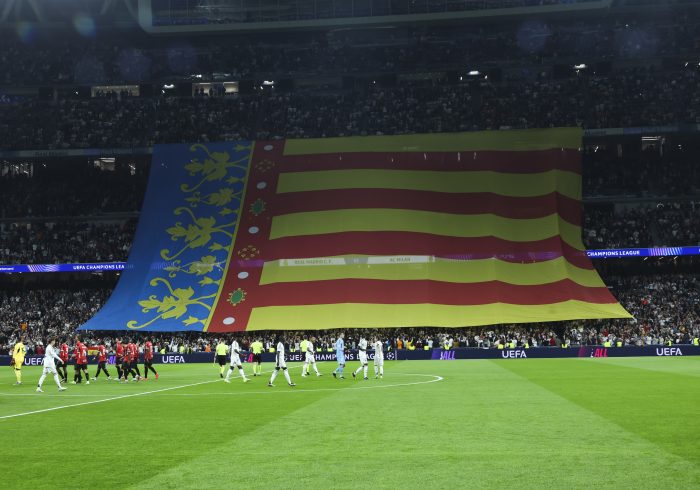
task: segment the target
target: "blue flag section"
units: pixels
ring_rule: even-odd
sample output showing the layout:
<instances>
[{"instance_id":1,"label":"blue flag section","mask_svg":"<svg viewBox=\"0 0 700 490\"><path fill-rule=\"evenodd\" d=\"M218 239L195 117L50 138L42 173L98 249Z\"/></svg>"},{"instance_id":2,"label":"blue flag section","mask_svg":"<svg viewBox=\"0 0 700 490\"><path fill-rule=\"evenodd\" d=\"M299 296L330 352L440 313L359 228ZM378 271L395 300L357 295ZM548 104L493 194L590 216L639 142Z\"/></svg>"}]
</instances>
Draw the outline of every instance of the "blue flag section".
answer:
<instances>
[{"instance_id":1,"label":"blue flag section","mask_svg":"<svg viewBox=\"0 0 700 490\"><path fill-rule=\"evenodd\" d=\"M122 276L109 300L97 314L82 326L80 330L202 331L216 301L233 239L244 192L252 143L241 141L229 143L182 145L158 145L154 150L148 186L132 249Z\"/></svg>"}]
</instances>

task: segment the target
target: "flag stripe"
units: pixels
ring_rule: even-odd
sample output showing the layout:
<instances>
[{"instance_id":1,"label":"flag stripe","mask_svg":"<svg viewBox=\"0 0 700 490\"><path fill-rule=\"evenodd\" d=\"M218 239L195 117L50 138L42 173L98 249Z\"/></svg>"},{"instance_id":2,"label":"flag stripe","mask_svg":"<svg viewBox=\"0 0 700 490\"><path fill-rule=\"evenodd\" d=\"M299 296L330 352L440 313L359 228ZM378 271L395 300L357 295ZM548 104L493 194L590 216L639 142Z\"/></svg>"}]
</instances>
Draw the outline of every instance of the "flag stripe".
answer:
<instances>
[{"instance_id":1,"label":"flag stripe","mask_svg":"<svg viewBox=\"0 0 700 490\"><path fill-rule=\"evenodd\" d=\"M462 194L467 193L487 192L511 197L530 197L546 195L556 191L573 199L580 200L581 176L571 172L555 170L530 174L511 174L488 171L463 171L451 172L373 169L353 169L351 170L336 170L282 173L279 176L277 192L282 193L342 189L358 189L363 188L412 190Z\"/></svg>"},{"instance_id":2,"label":"flag stripe","mask_svg":"<svg viewBox=\"0 0 700 490\"><path fill-rule=\"evenodd\" d=\"M341 279L337 280L308 282L301 286L291 283L282 283L270 284L260 287L261 293L257 298L250 298L250 307L343 303L376 303L389 304L426 303L456 305L473 305L500 302L512 304L549 304L573 299L593 303L612 303L616 301L606 287L587 288L579 285L569 279L543 284L525 286L509 284L499 281L489 281L474 283L450 283L435 281L394 281L389 285L383 280L352 279Z\"/></svg>"},{"instance_id":3,"label":"flag stripe","mask_svg":"<svg viewBox=\"0 0 700 490\"><path fill-rule=\"evenodd\" d=\"M368 208L407 209L466 215L481 214L492 214L512 219L538 218L557 213L566 221L574 225L581 225L581 209L579 200L572 199L556 192L541 196L531 197L512 197L489 193L453 194L425 191L407 191L396 189L341 189L336 190L278 194L269 206L278 211L277 215L314 211L341 209L364 209Z\"/></svg>"},{"instance_id":4,"label":"flag stripe","mask_svg":"<svg viewBox=\"0 0 700 490\"><path fill-rule=\"evenodd\" d=\"M559 303L540 305L513 305L501 303L482 305L462 305L458 306L425 304L358 304L352 303L254 308L248 323L248 330L295 330L339 328L416 327L431 325L438 325L446 327L457 327L511 323L521 323L578 319L611 318L628 318L632 317L618 304L593 304L572 300Z\"/></svg>"},{"instance_id":5,"label":"flag stripe","mask_svg":"<svg viewBox=\"0 0 700 490\"><path fill-rule=\"evenodd\" d=\"M570 224L555 214L546 217L533 219L509 219L490 214L474 215L460 215L423 211L388 209L346 209L338 210L298 213L276 216L272 220L270 240L292 236L315 235L359 231L374 232L389 231L423 233L441 236L474 238L492 236L513 242L530 242L560 235L564 241L574 248L583 249L580 236L581 232L580 227Z\"/></svg>"},{"instance_id":6,"label":"flag stripe","mask_svg":"<svg viewBox=\"0 0 700 490\"><path fill-rule=\"evenodd\" d=\"M345 137L286 140L284 148L284 155L309 155L322 153L389 152L434 152L457 151L492 151L496 150L523 151L531 151L556 148L577 149L581 146L582 128L549 128L500 131L476 131L457 133L438 133L385 136Z\"/></svg>"},{"instance_id":7,"label":"flag stripe","mask_svg":"<svg viewBox=\"0 0 700 490\"><path fill-rule=\"evenodd\" d=\"M302 259L273 261L264 263L260 284L305 282L344 279L369 279L389 281L402 280L410 280L415 281L426 280L457 283L473 283L495 281L517 285L533 285L556 282L568 278L585 287L605 287L596 270L582 269L569 264L563 257L544 262L526 263L515 263L492 259L466 260L443 259L426 256L377 257L357 256L344 256L331 259ZM361 262L353 265L353 259ZM330 261L335 265L325 265Z\"/></svg>"},{"instance_id":8,"label":"flag stripe","mask_svg":"<svg viewBox=\"0 0 700 490\"><path fill-rule=\"evenodd\" d=\"M499 259L514 262L530 262L550 260L562 256L573 265L587 269L593 269L593 265L584 252L568 245L557 235L542 240L530 242L513 242L493 237L464 238L444 237L422 233L396 232L348 232L313 236L312 241L306 236L281 238L267 243L256 258L266 260L305 258L358 254L363 255L429 255L448 258L477 259L495 257ZM253 265L244 261L238 265L247 266Z\"/></svg>"},{"instance_id":9,"label":"flag stripe","mask_svg":"<svg viewBox=\"0 0 700 490\"><path fill-rule=\"evenodd\" d=\"M457 171L491 171L507 173L537 173L556 169L581 174L581 156L578 149L556 149L512 152L504 151L410 153L405 154L368 152L364 153L341 153L289 156L284 159L283 172L323 171L340 166L345 169L383 169L406 170Z\"/></svg>"}]
</instances>

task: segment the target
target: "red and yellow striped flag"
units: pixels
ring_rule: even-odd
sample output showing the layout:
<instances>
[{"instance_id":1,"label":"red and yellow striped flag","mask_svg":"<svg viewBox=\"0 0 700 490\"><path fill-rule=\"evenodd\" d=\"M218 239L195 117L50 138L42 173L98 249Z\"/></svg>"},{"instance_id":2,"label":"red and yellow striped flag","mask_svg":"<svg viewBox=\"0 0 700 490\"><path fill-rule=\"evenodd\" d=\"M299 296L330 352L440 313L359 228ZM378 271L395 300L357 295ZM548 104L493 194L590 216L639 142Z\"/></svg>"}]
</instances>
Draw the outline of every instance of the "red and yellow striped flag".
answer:
<instances>
[{"instance_id":1,"label":"red and yellow striped flag","mask_svg":"<svg viewBox=\"0 0 700 490\"><path fill-rule=\"evenodd\" d=\"M255 142L243 205L220 296L209 322L209 331L427 326L451 327L591 318L631 317L612 296L587 258L581 239L581 130L573 128L558 129Z\"/></svg>"}]
</instances>

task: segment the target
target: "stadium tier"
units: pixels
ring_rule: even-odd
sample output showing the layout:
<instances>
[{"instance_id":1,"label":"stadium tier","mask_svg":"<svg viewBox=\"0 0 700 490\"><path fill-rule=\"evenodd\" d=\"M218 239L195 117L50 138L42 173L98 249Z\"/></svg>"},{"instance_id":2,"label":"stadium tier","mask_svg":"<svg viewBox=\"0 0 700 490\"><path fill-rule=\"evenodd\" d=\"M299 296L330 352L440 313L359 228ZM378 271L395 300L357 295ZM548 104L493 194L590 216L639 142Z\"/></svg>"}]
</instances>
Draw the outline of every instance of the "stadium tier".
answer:
<instances>
[{"instance_id":1,"label":"stadium tier","mask_svg":"<svg viewBox=\"0 0 700 490\"><path fill-rule=\"evenodd\" d=\"M282 488L387 489L406 488L700 488L700 164L700 0L0 0L0 431L2 488Z\"/></svg>"}]
</instances>

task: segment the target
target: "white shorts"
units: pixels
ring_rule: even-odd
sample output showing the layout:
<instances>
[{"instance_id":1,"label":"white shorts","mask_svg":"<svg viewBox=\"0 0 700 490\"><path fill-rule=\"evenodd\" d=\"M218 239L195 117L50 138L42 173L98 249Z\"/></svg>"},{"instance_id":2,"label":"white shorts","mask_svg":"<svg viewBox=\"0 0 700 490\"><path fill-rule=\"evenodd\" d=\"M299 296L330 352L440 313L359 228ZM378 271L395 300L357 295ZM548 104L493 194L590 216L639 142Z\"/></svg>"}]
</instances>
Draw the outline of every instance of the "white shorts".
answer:
<instances>
[{"instance_id":1,"label":"white shorts","mask_svg":"<svg viewBox=\"0 0 700 490\"><path fill-rule=\"evenodd\" d=\"M57 374L55 367L51 366L43 366L43 373L44 375L48 375L50 374L52 375Z\"/></svg>"},{"instance_id":2,"label":"white shorts","mask_svg":"<svg viewBox=\"0 0 700 490\"><path fill-rule=\"evenodd\" d=\"M361 363L362 364L364 365L368 363L367 355L366 351L359 351L358 354L358 358Z\"/></svg>"},{"instance_id":3,"label":"white shorts","mask_svg":"<svg viewBox=\"0 0 700 490\"><path fill-rule=\"evenodd\" d=\"M383 355L379 356L375 355L374 360L374 365L377 366L383 366L383 364L384 360Z\"/></svg>"},{"instance_id":4,"label":"white shorts","mask_svg":"<svg viewBox=\"0 0 700 490\"><path fill-rule=\"evenodd\" d=\"M240 357L239 354L232 354L231 357L231 365L232 365L236 366L241 365Z\"/></svg>"},{"instance_id":5,"label":"white shorts","mask_svg":"<svg viewBox=\"0 0 700 490\"><path fill-rule=\"evenodd\" d=\"M315 363L315 355L309 352L306 352L305 358L305 362L308 363Z\"/></svg>"},{"instance_id":6,"label":"white shorts","mask_svg":"<svg viewBox=\"0 0 700 490\"><path fill-rule=\"evenodd\" d=\"M283 369L287 367L286 364L286 362L284 358L278 358L276 363L276 367Z\"/></svg>"}]
</instances>

